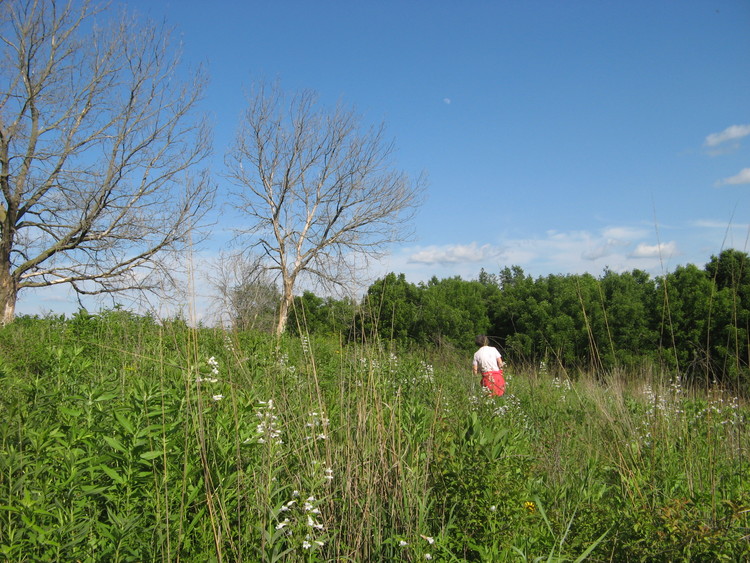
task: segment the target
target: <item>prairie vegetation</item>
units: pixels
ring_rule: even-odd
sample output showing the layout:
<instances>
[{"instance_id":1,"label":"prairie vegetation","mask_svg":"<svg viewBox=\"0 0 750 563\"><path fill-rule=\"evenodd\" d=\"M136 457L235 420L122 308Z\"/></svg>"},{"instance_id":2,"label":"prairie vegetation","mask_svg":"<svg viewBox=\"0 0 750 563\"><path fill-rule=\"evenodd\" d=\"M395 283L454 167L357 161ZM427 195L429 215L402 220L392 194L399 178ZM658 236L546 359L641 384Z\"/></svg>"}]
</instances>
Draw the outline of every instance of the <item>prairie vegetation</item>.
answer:
<instances>
[{"instance_id":1,"label":"prairie vegetation","mask_svg":"<svg viewBox=\"0 0 750 563\"><path fill-rule=\"evenodd\" d=\"M214 283L229 317L224 328L192 327L179 318L160 322L118 309L65 317L15 317L20 291L67 285L80 295L155 294L162 300L189 294L193 248L204 239L217 192L206 166L212 152L207 120L197 112L206 81L203 70L183 69L163 27L88 2L18 1L0 3L0 101L0 509L0 558L12 561L560 561L741 560L750 558L750 480L746 398L750 389L750 259L743 251L725 250L702 269L689 264L654 280L643 271L530 278L517 266L467 282L458 277L414 285L395 273L373 283L362 302L298 293L302 278L325 289L355 287L364 266L409 235L408 220L421 202L423 183L395 167L394 145L353 110L323 108L313 92L291 93L266 85L250 97L223 172L236 188L229 202L248 220L234 232L241 254L225 254ZM470 375L468 343L478 333L489 335L508 361L508 393L500 399L487 398Z\"/></svg>"},{"instance_id":2,"label":"prairie vegetation","mask_svg":"<svg viewBox=\"0 0 750 563\"><path fill-rule=\"evenodd\" d=\"M191 328L179 319L163 323L118 310L92 315L82 312L70 319L22 317L0 330L0 542L0 556L6 560L129 561L382 561L741 560L750 556L747 404L717 383L700 390L659 371L578 373L572 378L554 366L518 364L509 356L508 393L500 400L487 399L469 374L466 352L450 348L402 347L378 338L347 341L333 336L272 336L257 332Z\"/></svg>"}]
</instances>

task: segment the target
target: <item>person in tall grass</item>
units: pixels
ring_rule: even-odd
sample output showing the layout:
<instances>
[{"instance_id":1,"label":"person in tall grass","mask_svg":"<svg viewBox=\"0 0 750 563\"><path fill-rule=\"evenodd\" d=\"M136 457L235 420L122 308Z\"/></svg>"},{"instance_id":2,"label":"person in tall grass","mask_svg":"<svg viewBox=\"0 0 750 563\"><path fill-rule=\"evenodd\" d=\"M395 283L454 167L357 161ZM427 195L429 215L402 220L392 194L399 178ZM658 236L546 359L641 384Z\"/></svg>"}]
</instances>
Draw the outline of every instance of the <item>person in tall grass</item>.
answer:
<instances>
[{"instance_id":1,"label":"person in tall grass","mask_svg":"<svg viewBox=\"0 0 750 563\"><path fill-rule=\"evenodd\" d=\"M472 367L474 375L482 374L481 384L491 395L500 396L504 394L506 384L503 375L503 369L504 363L501 355L495 347L489 346L489 341L487 336L483 335L478 335L475 339L475 344L480 348L474 353Z\"/></svg>"}]
</instances>

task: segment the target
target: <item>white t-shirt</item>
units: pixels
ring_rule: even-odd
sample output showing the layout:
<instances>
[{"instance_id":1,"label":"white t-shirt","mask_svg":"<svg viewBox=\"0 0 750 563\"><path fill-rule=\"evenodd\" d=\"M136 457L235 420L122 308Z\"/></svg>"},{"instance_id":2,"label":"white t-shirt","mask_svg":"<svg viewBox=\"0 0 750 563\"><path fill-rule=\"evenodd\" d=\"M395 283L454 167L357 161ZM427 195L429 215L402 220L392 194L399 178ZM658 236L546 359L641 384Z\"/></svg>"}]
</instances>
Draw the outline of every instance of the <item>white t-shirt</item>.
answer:
<instances>
[{"instance_id":1,"label":"white t-shirt","mask_svg":"<svg viewBox=\"0 0 750 563\"><path fill-rule=\"evenodd\" d=\"M497 360L502 359L501 355L496 348L489 346L483 346L474 354L473 363L474 366L478 366L478 370L482 373L493 371L498 371L499 369Z\"/></svg>"}]
</instances>

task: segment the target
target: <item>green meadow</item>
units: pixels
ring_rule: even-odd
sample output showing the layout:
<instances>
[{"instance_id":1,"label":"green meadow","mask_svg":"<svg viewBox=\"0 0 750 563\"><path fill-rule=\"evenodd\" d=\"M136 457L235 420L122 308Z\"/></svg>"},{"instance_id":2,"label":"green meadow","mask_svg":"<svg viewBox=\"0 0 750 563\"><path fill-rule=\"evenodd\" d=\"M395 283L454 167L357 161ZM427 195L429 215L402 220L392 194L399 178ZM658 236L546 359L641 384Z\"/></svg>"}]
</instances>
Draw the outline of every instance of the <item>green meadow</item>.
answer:
<instances>
[{"instance_id":1,"label":"green meadow","mask_svg":"<svg viewBox=\"0 0 750 563\"><path fill-rule=\"evenodd\" d=\"M190 327L180 319L161 323L119 310L93 315L82 312L73 317L20 318L0 330L0 558L11 561L677 561L737 561L750 559L750 440L747 403L717 384L699 390L659 372L558 372L544 365L522 365L507 357L508 392L503 398L487 398L470 372L470 354L449 347L401 348L383 340L288 335L278 339L265 333Z\"/></svg>"}]
</instances>

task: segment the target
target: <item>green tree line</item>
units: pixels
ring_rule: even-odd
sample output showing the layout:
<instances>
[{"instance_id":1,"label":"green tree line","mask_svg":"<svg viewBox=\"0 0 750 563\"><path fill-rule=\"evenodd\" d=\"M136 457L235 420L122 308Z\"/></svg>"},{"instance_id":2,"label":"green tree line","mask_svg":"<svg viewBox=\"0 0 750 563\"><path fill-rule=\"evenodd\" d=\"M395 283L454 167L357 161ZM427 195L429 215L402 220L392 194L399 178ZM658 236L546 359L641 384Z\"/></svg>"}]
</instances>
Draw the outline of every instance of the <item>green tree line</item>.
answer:
<instances>
[{"instance_id":1,"label":"green tree line","mask_svg":"<svg viewBox=\"0 0 750 563\"><path fill-rule=\"evenodd\" d=\"M534 278L517 266L507 267L496 274L482 270L476 280L465 280L457 276L415 284L407 281L404 274L390 273L372 284L360 302L320 297L309 291L295 298L292 332L314 334L337 333L349 338L381 338L409 346L444 346L470 350L474 334L485 333L512 363L539 365L542 361L551 368L569 371L640 370L647 367L682 376L685 382L706 385L716 382L747 391L750 380L749 360L750 296L749 254L735 250L724 250L701 268L691 264L677 267L673 272L655 278L640 269L619 273L606 269L599 278L589 274L550 275Z\"/></svg>"}]
</instances>

